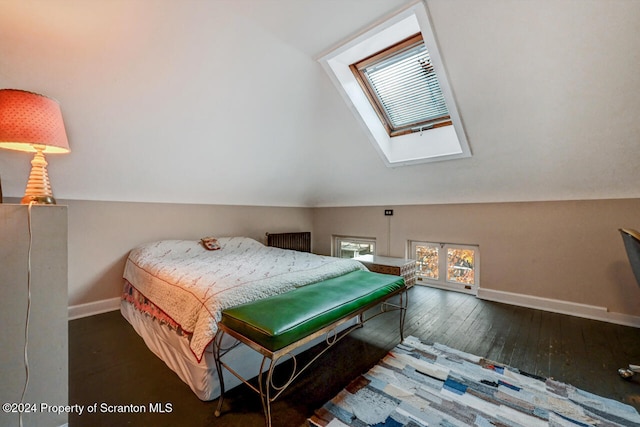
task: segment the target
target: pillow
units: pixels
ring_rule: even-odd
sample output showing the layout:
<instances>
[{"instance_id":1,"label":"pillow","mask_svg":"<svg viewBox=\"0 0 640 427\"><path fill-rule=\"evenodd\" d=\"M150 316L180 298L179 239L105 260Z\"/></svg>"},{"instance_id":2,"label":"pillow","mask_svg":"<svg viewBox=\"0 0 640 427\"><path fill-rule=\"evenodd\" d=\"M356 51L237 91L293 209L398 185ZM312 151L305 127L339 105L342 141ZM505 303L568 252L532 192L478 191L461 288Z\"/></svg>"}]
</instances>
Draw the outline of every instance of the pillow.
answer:
<instances>
[{"instance_id":1,"label":"pillow","mask_svg":"<svg viewBox=\"0 0 640 427\"><path fill-rule=\"evenodd\" d=\"M221 248L220 244L218 242L217 238L211 237L205 237L201 239L201 242L204 248L208 250L217 250Z\"/></svg>"}]
</instances>

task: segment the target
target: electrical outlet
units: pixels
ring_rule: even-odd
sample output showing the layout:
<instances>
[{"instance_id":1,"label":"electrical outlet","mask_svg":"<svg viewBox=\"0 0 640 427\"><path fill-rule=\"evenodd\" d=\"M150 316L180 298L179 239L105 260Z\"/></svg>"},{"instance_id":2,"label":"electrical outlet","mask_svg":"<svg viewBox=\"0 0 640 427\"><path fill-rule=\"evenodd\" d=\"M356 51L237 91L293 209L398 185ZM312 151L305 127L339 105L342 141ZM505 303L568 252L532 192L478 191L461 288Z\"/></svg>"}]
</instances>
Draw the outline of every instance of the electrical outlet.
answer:
<instances>
[{"instance_id":1,"label":"electrical outlet","mask_svg":"<svg viewBox=\"0 0 640 427\"><path fill-rule=\"evenodd\" d=\"M385 209L384 214L386 216L392 216L393 214L393 210L391 209Z\"/></svg>"}]
</instances>

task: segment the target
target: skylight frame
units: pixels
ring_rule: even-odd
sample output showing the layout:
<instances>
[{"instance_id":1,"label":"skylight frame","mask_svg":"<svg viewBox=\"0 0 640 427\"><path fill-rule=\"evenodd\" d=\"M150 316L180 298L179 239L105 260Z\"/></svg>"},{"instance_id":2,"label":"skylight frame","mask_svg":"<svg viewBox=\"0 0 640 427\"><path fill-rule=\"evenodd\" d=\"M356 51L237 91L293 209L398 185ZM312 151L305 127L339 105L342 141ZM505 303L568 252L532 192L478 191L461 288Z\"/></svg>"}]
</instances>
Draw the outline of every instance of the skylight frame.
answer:
<instances>
[{"instance_id":1,"label":"skylight frame","mask_svg":"<svg viewBox=\"0 0 640 427\"><path fill-rule=\"evenodd\" d=\"M351 70L378 116L380 120L390 137L399 136L415 132L419 132L436 127L453 125L438 79L434 72L428 50L420 32L405 39L349 66ZM439 112L446 112L446 114L439 114L434 117L430 116L425 117L426 110L414 110L414 117L420 118L404 124L394 124L393 114L385 105L385 97L375 86L367 71L372 68L378 67L391 61L395 63L404 61L406 56L417 49L424 50L428 60L428 64L431 68L429 76L425 80L419 78L420 83L436 84L437 88L430 88L438 98L438 104L444 104L444 106L430 103L425 107L429 109L435 109ZM417 86L416 90L424 89L424 86ZM412 92L410 96L422 96Z\"/></svg>"},{"instance_id":2,"label":"skylight frame","mask_svg":"<svg viewBox=\"0 0 640 427\"><path fill-rule=\"evenodd\" d=\"M461 159L471 157L471 152L463 126L433 33L426 3L420 0L416 0L379 21L348 40L324 53L319 55L317 59L362 128L387 168L446 160ZM416 33L420 32L430 53L451 116L452 126L438 127L426 131L392 137L388 134L349 67L352 64Z\"/></svg>"}]
</instances>

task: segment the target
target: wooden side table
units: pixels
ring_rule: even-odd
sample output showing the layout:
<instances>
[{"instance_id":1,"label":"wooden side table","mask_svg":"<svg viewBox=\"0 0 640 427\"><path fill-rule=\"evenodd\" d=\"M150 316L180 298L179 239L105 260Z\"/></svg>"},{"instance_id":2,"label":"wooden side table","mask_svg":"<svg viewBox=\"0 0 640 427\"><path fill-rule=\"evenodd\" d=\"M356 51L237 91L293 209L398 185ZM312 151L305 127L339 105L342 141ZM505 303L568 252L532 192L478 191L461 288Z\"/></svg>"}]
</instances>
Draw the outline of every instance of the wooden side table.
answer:
<instances>
[{"instance_id":1,"label":"wooden side table","mask_svg":"<svg viewBox=\"0 0 640 427\"><path fill-rule=\"evenodd\" d=\"M411 259L371 255L364 255L354 258L355 259L365 265L370 271L385 274L389 274L403 277L407 286L410 287L414 285L416 281L416 261Z\"/></svg>"}]
</instances>

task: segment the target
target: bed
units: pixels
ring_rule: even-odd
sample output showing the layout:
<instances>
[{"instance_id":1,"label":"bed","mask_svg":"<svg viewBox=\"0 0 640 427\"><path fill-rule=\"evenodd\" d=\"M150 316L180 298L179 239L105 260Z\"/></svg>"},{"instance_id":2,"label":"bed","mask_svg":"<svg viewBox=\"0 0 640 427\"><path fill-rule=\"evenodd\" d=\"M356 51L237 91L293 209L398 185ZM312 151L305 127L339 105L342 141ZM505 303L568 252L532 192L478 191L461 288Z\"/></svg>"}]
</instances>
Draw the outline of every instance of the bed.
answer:
<instances>
[{"instance_id":1,"label":"bed","mask_svg":"<svg viewBox=\"0 0 640 427\"><path fill-rule=\"evenodd\" d=\"M357 261L331 257L267 246L253 239L244 237L217 238L219 249L207 250L200 241L184 240L163 240L142 245L131 250L125 265L121 313L143 339L150 350L181 378L201 400L213 400L220 395L212 344L223 309L284 293L300 287L367 268ZM241 346L233 350L239 373L250 376L261 357L248 348ZM223 378L229 388L241 383L234 375ZM299 351L312 346L313 342Z\"/></svg>"}]
</instances>

